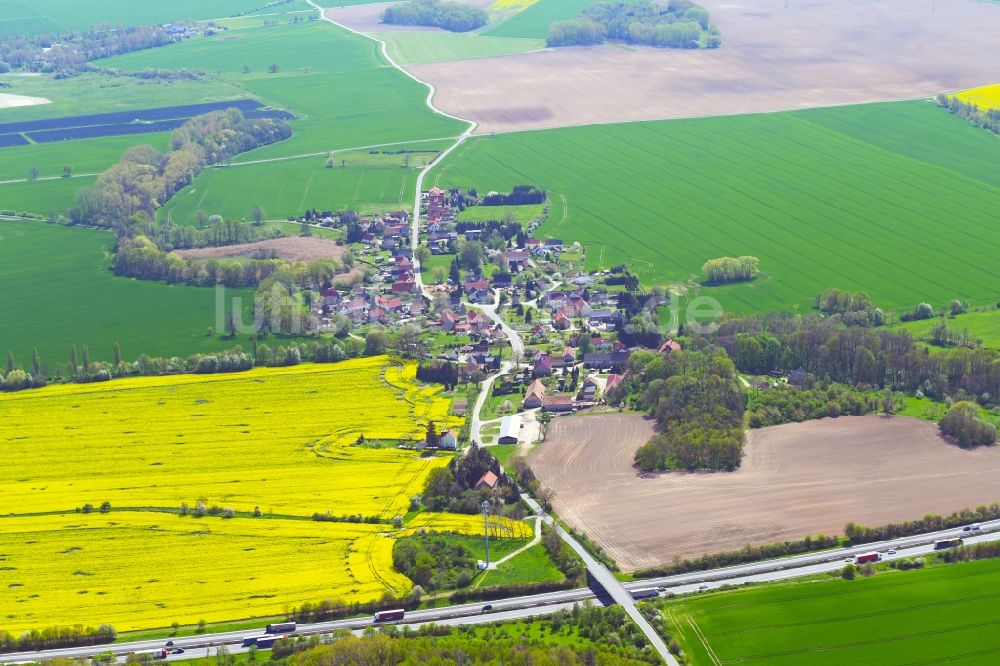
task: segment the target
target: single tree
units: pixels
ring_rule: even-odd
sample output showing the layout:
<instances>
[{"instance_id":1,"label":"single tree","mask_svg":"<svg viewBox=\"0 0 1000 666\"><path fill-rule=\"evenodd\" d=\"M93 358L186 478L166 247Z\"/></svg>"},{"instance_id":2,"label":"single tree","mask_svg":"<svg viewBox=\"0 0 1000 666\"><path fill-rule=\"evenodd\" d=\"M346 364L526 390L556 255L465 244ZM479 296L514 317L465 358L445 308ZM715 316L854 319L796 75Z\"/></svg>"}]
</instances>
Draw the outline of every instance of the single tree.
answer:
<instances>
[{"instance_id":1,"label":"single tree","mask_svg":"<svg viewBox=\"0 0 1000 666\"><path fill-rule=\"evenodd\" d=\"M73 168L71 165L68 164L64 166L63 171L63 176L64 178L68 178L72 176Z\"/></svg>"},{"instance_id":2,"label":"single tree","mask_svg":"<svg viewBox=\"0 0 1000 666\"><path fill-rule=\"evenodd\" d=\"M331 158L327 158L326 163L326 168L333 168L334 166L334 160Z\"/></svg>"},{"instance_id":3,"label":"single tree","mask_svg":"<svg viewBox=\"0 0 1000 666\"><path fill-rule=\"evenodd\" d=\"M88 345L83 345L83 370L85 375L89 374L90 366L89 348Z\"/></svg>"},{"instance_id":4,"label":"single tree","mask_svg":"<svg viewBox=\"0 0 1000 666\"><path fill-rule=\"evenodd\" d=\"M117 341L114 345L114 369L117 373L122 364L122 357L120 345Z\"/></svg>"},{"instance_id":5,"label":"single tree","mask_svg":"<svg viewBox=\"0 0 1000 666\"><path fill-rule=\"evenodd\" d=\"M236 317L235 312L231 310L229 313L226 324L227 337L231 338L235 338L237 330L236 327Z\"/></svg>"},{"instance_id":6,"label":"single tree","mask_svg":"<svg viewBox=\"0 0 1000 666\"><path fill-rule=\"evenodd\" d=\"M77 350L75 344L71 348L70 362L72 375L75 377L78 371L78 367Z\"/></svg>"},{"instance_id":7,"label":"single tree","mask_svg":"<svg viewBox=\"0 0 1000 666\"><path fill-rule=\"evenodd\" d=\"M249 74L251 71L251 66L248 64L244 64L242 67L242 72L245 74Z\"/></svg>"},{"instance_id":8,"label":"single tree","mask_svg":"<svg viewBox=\"0 0 1000 666\"><path fill-rule=\"evenodd\" d=\"M436 431L436 426L434 421L429 421L426 432L426 437L425 439L427 446L437 446L439 441L439 437Z\"/></svg>"},{"instance_id":9,"label":"single tree","mask_svg":"<svg viewBox=\"0 0 1000 666\"><path fill-rule=\"evenodd\" d=\"M255 226L261 226L265 218L264 212L260 206L255 206L252 211L252 215Z\"/></svg>"},{"instance_id":10,"label":"single tree","mask_svg":"<svg viewBox=\"0 0 1000 666\"><path fill-rule=\"evenodd\" d=\"M278 73L280 68L278 63L276 62L272 62L268 67L268 72L272 74L277 73Z\"/></svg>"},{"instance_id":11,"label":"single tree","mask_svg":"<svg viewBox=\"0 0 1000 666\"><path fill-rule=\"evenodd\" d=\"M14 367L14 357L12 351L8 350L7 361L5 375L9 375L13 371Z\"/></svg>"},{"instance_id":12,"label":"single tree","mask_svg":"<svg viewBox=\"0 0 1000 666\"><path fill-rule=\"evenodd\" d=\"M39 380L41 376L41 364L40 357L38 352L37 348L33 348L32 369L32 374L35 380Z\"/></svg>"},{"instance_id":13,"label":"single tree","mask_svg":"<svg viewBox=\"0 0 1000 666\"><path fill-rule=\"evenodd\" d=\"M30 180L35 180L38 178L39 174L39 169L34 166L30 168L29 172L29 176Z\"/></svg>"}]
</instances>

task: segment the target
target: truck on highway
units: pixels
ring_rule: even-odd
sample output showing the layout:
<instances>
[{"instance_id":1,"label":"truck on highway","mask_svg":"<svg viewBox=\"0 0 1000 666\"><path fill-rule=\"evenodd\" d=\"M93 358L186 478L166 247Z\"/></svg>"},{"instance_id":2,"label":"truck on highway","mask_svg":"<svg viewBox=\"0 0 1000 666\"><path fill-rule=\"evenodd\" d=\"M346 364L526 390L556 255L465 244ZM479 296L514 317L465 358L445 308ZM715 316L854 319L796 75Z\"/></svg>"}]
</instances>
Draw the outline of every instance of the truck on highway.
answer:
<instances>
[{"instance_id":1,"label":"truck on highway","mask_svg":"<svg viewBox=\"0 0 1000 666\"><path fill-rule=\"evenodd\" d=\"M262 635L247 636L242 639L242 647L248 647L252 645L262 649L271 648L277 640L287 637L283 635L267 634L260 634Z\"/></svg>"},{"instance_id":2,"label":"truck on highway","mask_svg":"<svg viewBox=\"0 0 1000 666\"><path fill-rule=\"evenodd\" d=\"M958 547L964 543L962 538L953 538L951 539L946 539L935 542L934 546L934 550L945 550Z\"/></svg>"},{"instance_id":3,"label":"truck on highway","mask_svg":"<svg viewBox=\"0 0 1000 666\"><path fill-rule=\"evenodd\" d=\"M878 552L870 552L868 553L860 554L856 557L855 564L859 565L868 563L879 562L882 558L882 554Z\"/></svg>"},{"instance_id":4,"label":"truck on highway","mask_svg":"<svg viewBox=\"0 0 1000 666\"><path fill-rule=\"evenodd\" d=\"M658 588L652 587L654 588L642 588L630 591L630 594L634 600L640 600L659 596L660 592Z\"/></svg>"},{"instance_id":5,"label":"truck on highway","mask_svg":"<svg viewBox=\"0 0 1000 666\"><path fill-rule=\"evenodd\" d=\"M390 610L376 612L374 616L373 621L377 623L402 620L405 616L405 610L401 609L396 609Z\"/></svg>"},{"instance_id":6,"label":"truck on highway","mask_svg":"<svg viewBox=\"0 0 1000 666\"><path fill-rule=\"evenodd\" d=\"M149 654L154 660L161 660L166 659L169 653L168 648L159 648L150 651L135 653L139 656Z\"/></svg>"},{"instance_id":7,"label":"truck on highway","mask_svg":"<svg viewBox=\"0 0 1000 666\"><path fill-rule=\"evenodd\" d=\"M296 622L285 622L283 623L275 623L267 625L265 631L268 634L282 634L294 632L297 626Z\"/></svg>"}]
</instances>

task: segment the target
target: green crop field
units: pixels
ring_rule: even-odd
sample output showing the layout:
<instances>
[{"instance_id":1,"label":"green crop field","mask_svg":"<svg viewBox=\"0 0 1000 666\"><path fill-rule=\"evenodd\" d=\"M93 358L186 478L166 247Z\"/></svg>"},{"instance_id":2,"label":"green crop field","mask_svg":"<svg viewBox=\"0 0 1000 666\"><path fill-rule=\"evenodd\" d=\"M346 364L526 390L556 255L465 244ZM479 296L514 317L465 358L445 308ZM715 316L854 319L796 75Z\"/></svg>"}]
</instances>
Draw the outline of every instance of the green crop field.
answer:
<instances>
[{"instance_id":1,"label":"green crop field","mask_svg":"<svg viewBox=\"0 0 1000 666\"><path fill-rule=\"evenodd\" d=\"M992 664L1000 652L1000 602L1000 560L985 560L902 573L889 572L850 581L838 579L775 585L693 597L666 604L669 623L694 666L730 663L773 665L878 664L888 666L908 664Z\"/></svg>"},{"instance_id":2,"label":"green crop field","mask_svg":"<svg viewBox=\"0 0 1000 666\"><path fill-rule=\"evenodd\" d=\"M215 326L215 290L115 277L109 270L106 253L115 242L112 233L33 222L0 221L0 282L5 287L0 295L0 350L13 352L19 364L30 365L32 348L38 347L42 360L53 373L57 364L68 364L70 345L89 345L92 360L112 360L114 342L120 342L125 359L133 360L141 353L162 356L179 355L230 348L238 342L206 335L208 327ZM252 300L251 294L230 290L229 295L242 295L246 304Z\"/></svg>"},{"instance_id":3,"label":"green crop field","mask_svg":"<svg viewBox=\"0 0 1000 666\"><path fill-rule=\"evenodd\" d=\"M537 205L499 206L473 206L465 209L458 214L457 219L461 221L479 221L502 220L509 214L515 220L525 226L543 213L543 205Z\"/></svg>"},{"instance_id":4,"label":"green crop field","mask_svg":"<svg viewBox=\"0 0 1000 666\"><path fill-rule=\"evenodd\" d=\"M77 189L92 185L97 177L80 177L68 179L60 178L52 180L43 180L0 184L0 210L12 211L16 214L23 213L37 214L46 216L51 212L62 212L74 204Z\"/></svg>"},{"instance_id":5,"label":"green crop field","mask_svg":"<svg viewBox=\"0 0 1000 666\"><path fill-rule=\"evenodd\" d=\"M989 310L984 312L972 312L958 316L903 323L897 326L910 331L913 336L918 339L930 338L931 329L943 321L951 331L959 334L963 331L967 331L971 340L981 340L984 347L995 349L1000 349L1000 310Z\"/></svg>"},{"instance_id":6,"label":"green crop field","mask_svg":"<svg viewBox=\"0 0 1000 666\"><path fill-rule=\"evenodd\" d=\"M549 27L553 22L574 18L585 8L602 0L539 0L535 4L516 14L507 20L488 30L484 34L489 36L498 37L534 38L544 40L548 35Z\"/></svg>"},{"instance_id":7,"label":"green crop field","mask_svg":"<svg viewBox=\"0 0 1000 666\"><path fill-rule=\"evenodd\" d=\"M33 34L50 32L56 33L89 27L98 23L132 25L162 23L177 20L201 20L226 17L241 12L252 10L266 3L262 0L172 0L168 2L159 2L148 0L101 0L97 2L88 2L81 0L0 0L0 34ZM310 5L300 0L279 7L283 11L308 9Z\"/></svg>"},{"instance_id":8,"label":"green crop field","mask_svg":"<svg viewBox=\"0 0 1000 666\"><path fill-rule=\"evenodd\" d=\"M401 64L416 64L497 56L528 52L546 47L544 40L500 37L492 37L476 33L457 33L422 31L399 31L380 33L373 35L386 42L390 56Z\"/></svg>"},{"instance_id":9,"label":"green crop field","mask_svg":"<svg viewBox=\"0 0 1000 666\"><path fill-rule=\"evenodd\" d=\"M293 138L252 152L246 157L255 159L302 154L366 145L458 136L467 125L432 112L424 105L428 89L383 62L377 42L352 34L327 22L315 22L234 30L222 36L196 38L166 47L138 52L101 61L103 65L136 71L149 67L172 68L201 68L271 104L294 112L300 118L293 122ZM279 72L271 75L266 71L272 63L278 64ZM249 67L250 73L243 73L244 64Z\"/></svg>"},{"instance_id":10,"label":"green crop field","mask_svg":"<svg viewBox=\"0 0 1000 666\"><path fill-rule=\"evenodd\" d=\"M170 218L175 224L193 224L198 210L232 219L250 218L253 207L259 204L270 218L281 218L304 213L305 209L334 210L352 209L365 212L397 210L402 206L412 209L413 195L418 169L393 166L325 167L325 157L317 157L206 170L195 182L172 197L158 213L160 219Z\"/></svg>"},{"instance_id":11,"label":"green crop field","mask_svg":"<svg viewBox=\"0 0 1000 666\"><path fill-rule=\"evenodd\" d=\"M810 309L814 295L829 287L867 291L881 308L904 308L925 300L941 307L954 297L980 304L995 301L1000 288L995 260L1000 241L995 211L1000 210L1000 141L928 102L919 101L762 115L623 124L515 133L472 139L435 170L430 182L443 186L505 191L520 183L532 183L548 189L554 210L536 235L578 240L588 246L587 267L596 268L627 262L645 284L679 282L696 289L702 264L713 257L747 255L759 256L762 275L749 284L700 289L700 293L718 298L726 310Z\"/></svg>"},{"instance_id":12,"label":"green crop field","mask_svg":"<svg viewBox=\"0 0 1000 666\"><path fill-rule=\"evenodd\" d=\"M78 175L99 173L118 161L125 150L137 144L145 143L165 151L169 145L169 132L138 135L117 136L15 146L0 150L0 180L28 179L31 167L37 168L39 178L62 176L65 165L71 166L73 173Z\"/></svg>"}]
</instances>

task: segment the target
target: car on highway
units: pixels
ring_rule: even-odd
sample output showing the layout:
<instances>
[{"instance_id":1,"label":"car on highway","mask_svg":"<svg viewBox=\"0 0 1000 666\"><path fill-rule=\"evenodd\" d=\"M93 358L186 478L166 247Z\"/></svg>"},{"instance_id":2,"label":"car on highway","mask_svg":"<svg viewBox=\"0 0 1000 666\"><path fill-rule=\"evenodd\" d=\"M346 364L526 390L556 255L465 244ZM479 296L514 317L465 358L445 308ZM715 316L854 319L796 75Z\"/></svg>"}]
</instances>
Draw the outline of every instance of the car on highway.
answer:
<instances>
[{"instance_id":1,"label":"car on highway","mask_svg":"<svg viewBox=\"0 0 1000 666\"><path fill-rule=\"evenodd\" d=\"M893 548L892 548L887 551L887 554L892 555L896 554L897 552L897 550Z\"/></svg>"},{"instance_id":2,"label":"car on highway","mask_svg":"<svg viewBox=\"0 0 1000 666\"><path fill-rule=\"evenodd\" d=\"M853 564L854 562L854 558L852 557L847 557L849 558L845 558L844 562L847 563Z\"/></svg>"},{"instance_id":3,"label":"car on highway","mask_svg":"<svg viewBox=\"0 0 1000 666\"><path fill-rule=\"evenodd\" d=\"M482 607L481 612L488 612L493 610L493 605L491 604L486 604Z\"/></svg>"},{"instance_id":4,"label":"car on highway","mask_svg":"<svg viewBox=\"0 0 1000 666\"><path fill-rule=\"evenodd\" d=\"M181 647L176 647L171 650L172 654L183 654L185 653L185 649Z\"/></svg>"},{"instance_id":5,"label":"car on highway","mask_svg":"<svg viewBox=\"0 0 1000 666\"><path fill-rule=\"evenodd\" d=\"M165 644L165 646L170 647L174 645L174 641L172 640L168 640Z\"/></svg>"},{"instance_id":6,"label":"car on highway","mask_svg":"<svg viewBox=\"0 0 1000 666\"><path fill-rule=\"evenodd\" d=\"M968 525L963 527L963 531L979 531L981 528L980 524L977 523L975 524Z\"/></svg>"},{"instance_id":7,"label":"car on highway","mask_svg":"<svg viewBox=\"0 0 1000 666\"><path fill-rule=\"evenodd\" d=\"M698 590L701 591L709 589L709 585L707 583L703 583L698 586Z\"/></svg>"}]
</instances>

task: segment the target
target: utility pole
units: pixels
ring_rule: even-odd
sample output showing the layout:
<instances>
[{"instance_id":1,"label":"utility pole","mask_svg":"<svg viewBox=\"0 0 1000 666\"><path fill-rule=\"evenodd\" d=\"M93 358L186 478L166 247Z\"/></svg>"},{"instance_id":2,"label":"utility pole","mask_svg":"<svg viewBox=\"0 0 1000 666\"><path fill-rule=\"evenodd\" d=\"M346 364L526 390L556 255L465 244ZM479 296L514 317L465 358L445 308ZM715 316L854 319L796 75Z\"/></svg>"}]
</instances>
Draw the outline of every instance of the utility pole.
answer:
<instances>
[{"instance_id":1,"label":"utility pole","mask_svg":"<svg viewBox=\"0 0 1000 666\"><path fill-rule=\"evenodd\" d=\"M485 557L486 567L484 568L488 571L490 562L489 549L489 533L488 520L490 508L490 501L484 500L481 505L483 510L484 520Z\"/></svg>"}]
</instances>

